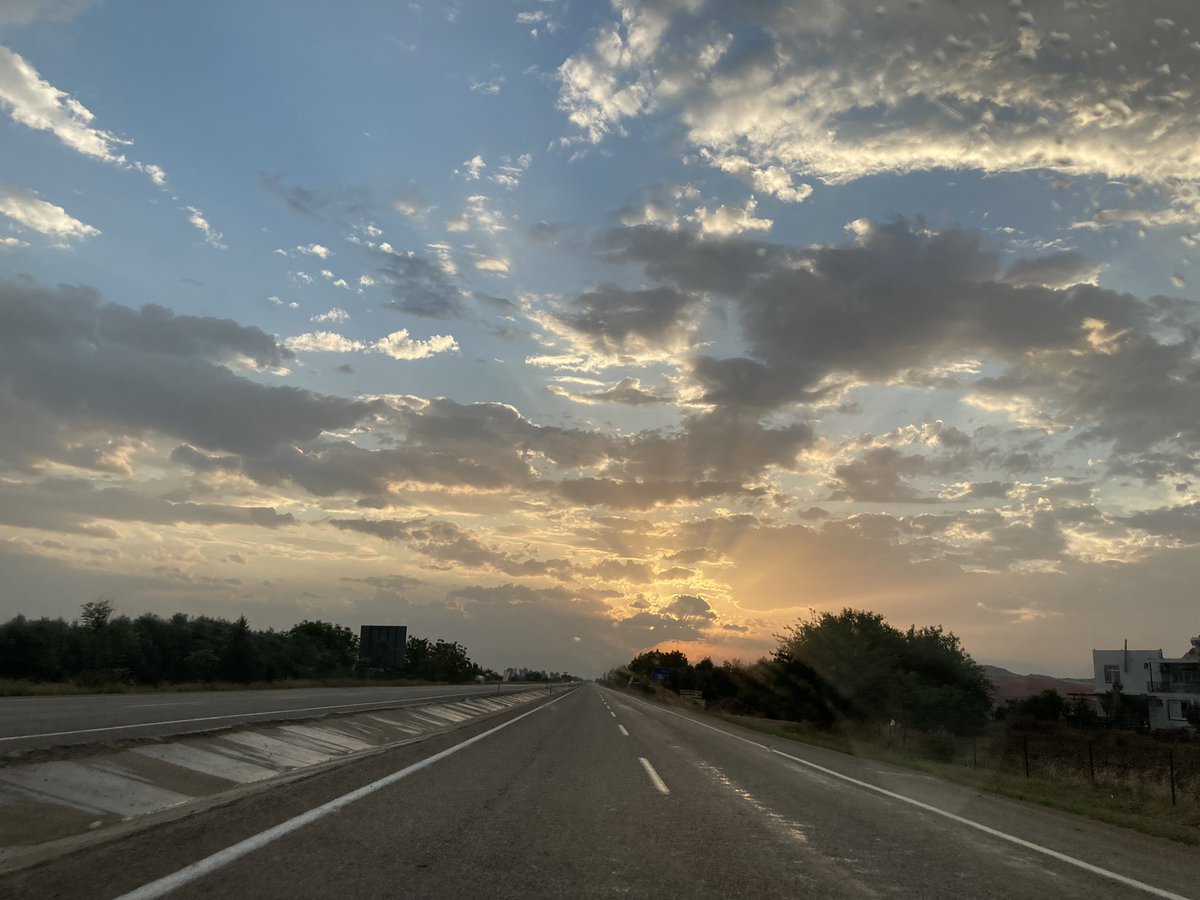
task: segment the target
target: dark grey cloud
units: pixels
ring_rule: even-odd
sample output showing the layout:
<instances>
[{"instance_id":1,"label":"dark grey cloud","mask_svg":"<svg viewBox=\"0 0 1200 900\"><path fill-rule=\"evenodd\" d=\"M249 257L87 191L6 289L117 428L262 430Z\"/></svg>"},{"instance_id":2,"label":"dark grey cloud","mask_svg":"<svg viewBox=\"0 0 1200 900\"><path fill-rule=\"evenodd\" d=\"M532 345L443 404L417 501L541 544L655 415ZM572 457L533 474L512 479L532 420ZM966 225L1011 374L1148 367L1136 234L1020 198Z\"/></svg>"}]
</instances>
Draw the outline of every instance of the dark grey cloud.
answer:
<instances>
[{"instance_id":1,"label":"dark grey cloud","mask_svg":"<svg viewBox=\"0 0 1200 900\"><path fill-rule=\"evenodd\" d=\"M367 250L376 273L385 286L392 299L379 305L398 312L427 318L444 319L461 317L469 311L466 305L467 295L454 278L446 272L438 262L427 255L417 251L384 250L378 246Z\"/></svg>"},{"instance_id":2,"label":"dark grey cloud","mask_svg":"<svg viewBox=\"0 0 1200 900\"><path fill-rule=\"evenodd\" d=\"M785 469L795 469L797 453L814 442L813 427L803 422L775 427L765 425L743 411L720 408L714 411L685 416L679 429L641 432L626 441L619 458L611 467L611 472L632 479L680 479L722 481L740 484L757 479L769 465Z\"/></svg>"},{"instance_id":3,"label":"dark grey cloud","mask_svg":"<svg viewBox=\"0 0 1200 900\"><path fill-rule=\"evenodd\" d=\"M1100 269L1101 265L1076 251L1064 251L1047 256L1019 260L1013 263L1003 275L1002 280L1017 287L1040 286L1051 288L1063 288L1092 280Z\"/></svg>"},{"instance_id":4,"label":"dark grey cloud","mask_svg":"<svg viewBox=\"0 0 1200 900\"><path fill-rule=\"evenodd\" d=\"M415 483L491 491L535 489L539 476L531 465L532 458L543 458L559 468L570 469L602 463L616 446L611 438L598 432L534 424L506 403L461 404L443 397L427 401L412 398L410 403L389 405L378 423L378 433L384 444L374 450L346 440L323 439L284 447L273 453L235 458L210 457L185 448L176 451L175 459L199 472L235 468L260 483L276 485L291 482L316 495L358 494L380 507L396 483Z\"/></svg>"},{"instance_id":5,"label":"dark grey cloud","mask_svg":"<svg viewBox=\"0 0 1200 900\"><path fill-rule=\"evenodd\" d=\"M930 472L929 461L921 454L905 454L893 447L872 448L855 461L835 466L829 484L832 489L827 499L880 503L912 503L935 502L937 498L923 495L911 486L908 479Z\"/></svg>"},{"instance_id":6,"label":"dark grey cloud","mask_svg":"<svg viewBox=\"0 0 1200 900\"><path fill-rule=\"evenodd\" d=\"M243 507L224 504L210 504L160 495L147 494L128 487L101 487L88 479L44 479L30 484L0 484L0 522L18 527L105 537L115 536L111 529L96 523L101 520L140 522L165 525L184 523L211 525L245 525L272 529L296 524L292 514L281 514L271 507Z\"/></svg>"},{"instance_id":7,"label":"dark grey cloud","mask_svg":"<svg viewBox=\"0 0 1200 900\"><path fill-rule=\"evenodd\" d=\"M736 482L652 481L620 481L608 478L587 477L576 479L564 479L557 485L557 493L569 502L590 506L601 506L619 509L646 509L682 502L698 502L723 496L752 493Z\"/></svg>"},{"instance_id":8,"label":"dark grey cloud","mask_svg":"<svg viewBox=\"0 0 1200 900\"><path fill-rule=\"evenodd\" d=\"M367 191L360 189L347 189L340 192L328 192L306 188L299 185L285 183L283 175L260 172L258 178L262 189L300 215L315 217L341 219L356 219L371 215L375 205Z\"/></svg>"},{"instance_id":9,"label":"dark grey cloud","mask_svg":"<svg viewBox=\"0 0 1200 900\"><path fill-rule=\"evenodd\" d=\"M1135 528L1190 544L1200 542L1200 503L1195 502L1176 506L1161 507L1156 509L1139 511L1118 519L1119 523Z\"/></svg>"},{"instance_id":10,"label":"dark grey cloud","mask_svg":"<svg viewBox=\"0 0 1200 900\"><path fill-rule=\"evenodd\" d=\"M678 595L664 607L664 612L678 619L685 620L711 621L716 619L717 615L706 600L698 596L690 595Z\"/></svg>"},{"instance_id":11,"label":"dark grey cloud","mask_svg":"<svg viewBox=\"0 0 1200 900\"><path fill-rule=\"evenodd\" d=\"M479 540L475 535L450 521L426 518L410 520L372 519L330 519L328 523L339 529L366 534L385 540L404 543L411 549L427 558L433 568L450 569L462 566L473 568L489 568L513 577L548 575L566 576L574 568L566 560L540 560L528 557L524 558Z\"/></svg>"},{"instance_id":12,"label":"dark grey cloud","mask_svg":"<svg viewBox=\"0 0 1200 900\"><path fill-rule=\"evenodd\" d=\"M683 549L668 553L663 557L668 561L685 564L694 564L704 562L719 562L722 556L717 552L705 547L692 547Z\"/></svg>"},{"instance_id":13,"label":"dark grey cloud","mask_svg":"<svg viewBox=\"0 0 1200 900\"><path fill-rule=\"evenodd\" d=\"M860 225L854 242L838 246L791 248L740 238L705 238L685 229L670 231L645 227L612 230L603 240L610 260L641 264L648 275L680 289L723 295L732 301L749 351L745 357L725 359L701 356L693 361L691 374L703 389L706 402L766 410L792 403L824 400L837 380L886 381L972 357L1017 362L1029 351L1084 346L1084 320L1102 320L1115 330L1147 326L1154 310L1130 296L1083 285L1062 292L1038 286L1017 287L1000 281L1000 254L986 246L982 233L953 227L938 232L902 219L886 224Z\"/></svg>"},{"instance_id":14,"label":"dark grey cloud","mask_svg":"<svg viewBox=\"0 0 1200 900\"><path fill-rule=\"evenodd\" d=\"M68 287L50 289L12 281L0 283L0 408L6 421L23 423L20 433L10 428L0 445L10 465L28 466L41 457L79 461L79 446L131 435L164 434L214 452L263 453L289 442L312 440L324 431L348 428L373 414L378 404L320 395L294 387L268 386L234 373L228 366L242 359L259 366L274 366L291 356L264 332L223 319L175 315L156 305L136 310L104 302L91 289Z\"/></svg>"},{"instance_id":15,"label":"dark grey cloud","mask_svg":"<svg viewBox=\"0 0 1200 900\"><path fill-rule=\"evenodd\" d=\"M543 314L539 322L571 341L578 351L603 360L632 361L651 354L675 351L688 345L696 325L696 308L701 301L696 295L665 286L641 290L629 290L612 283L578 295L565 310Z\"/></svg>"}]
</instances>

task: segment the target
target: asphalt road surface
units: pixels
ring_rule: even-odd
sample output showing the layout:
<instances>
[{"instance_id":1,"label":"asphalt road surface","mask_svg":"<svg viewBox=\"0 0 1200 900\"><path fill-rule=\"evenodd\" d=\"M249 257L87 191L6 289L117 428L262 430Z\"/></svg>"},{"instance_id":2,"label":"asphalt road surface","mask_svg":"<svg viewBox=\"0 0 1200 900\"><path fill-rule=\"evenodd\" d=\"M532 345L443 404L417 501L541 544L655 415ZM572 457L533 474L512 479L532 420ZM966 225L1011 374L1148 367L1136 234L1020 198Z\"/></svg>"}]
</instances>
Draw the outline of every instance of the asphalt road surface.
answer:
<instances>
[{"instance_id":1,"label":"asphalt road surface","mask_svg":"<svg viewBox=\"0 0 1200 900\"><path fill-rule=\"evenodd\" d=\"M498 693L496 685L326 688L246 691L227 691L0 698L0 753L40 748L136 738L159 737L208 730L250 722L264 722L418 704L437 700ZM504 684L500 692L529 691L533 684Z\"/></svg>"},{"instance_id":2,"label":"asphalt road surface","mask_svg":"<svg viewBox=\"0 0 1200 900\"><path fill-rule=\"evenodd\" d=\"M1197 896L1200 850L946 784L913 772L764 736L588 685L423 742L409 745L29 870L0 877L0 897L135 897L733 897L1108 898Z\"/></svg>"}]
</instances>

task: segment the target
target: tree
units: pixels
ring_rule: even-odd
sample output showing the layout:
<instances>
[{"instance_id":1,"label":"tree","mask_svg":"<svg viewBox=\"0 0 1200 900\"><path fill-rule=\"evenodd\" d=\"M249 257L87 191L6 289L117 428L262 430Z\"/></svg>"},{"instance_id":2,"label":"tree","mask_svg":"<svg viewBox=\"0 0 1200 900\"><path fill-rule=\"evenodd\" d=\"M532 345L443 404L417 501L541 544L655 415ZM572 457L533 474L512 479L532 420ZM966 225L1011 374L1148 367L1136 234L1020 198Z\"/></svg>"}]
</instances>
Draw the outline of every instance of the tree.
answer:
<instances>
[{"instance_id":1,"label":"tree","mask_svg":"<svg viewBox=\"0 0 1200 900\"><path fill-rule=\"evenodd\" d=\"M114 611L114 602L110 599L101 597L94 601L84 602L81 606L80 622L91 631L99 631L107 625Z\"/></svg>"},{"instance_id":2,"label":"tree","mask_svg":"<svg viewBox=\"0 0 1200 900\"><path fill-rule=\"evenodd\" d=\"M982 668L965 651L957 637L938 626L912 627L904 633L885 622L881 614L848 608L839 613L820 613L791 627L780 639L774 659L788 677L783 683L802 707L809 707L819 718L831 712L864 722L900 721L925 730L947 729L956 733L973 733L984 725L992 705L991 686Z\"/></svg>"},{"instance_id":3,"label":"tree","mask_svg":"<svg viewBox=\"0 0 1200 900\"><path fill-rule=\"evenodd\" d=\"M306 619L289 629L288 636L301 653L302 664L317 676L325 677L333 675L351 673L358 662L359 650L359 638L347 627L323 621Z\"/></svg>"}]
</instances>

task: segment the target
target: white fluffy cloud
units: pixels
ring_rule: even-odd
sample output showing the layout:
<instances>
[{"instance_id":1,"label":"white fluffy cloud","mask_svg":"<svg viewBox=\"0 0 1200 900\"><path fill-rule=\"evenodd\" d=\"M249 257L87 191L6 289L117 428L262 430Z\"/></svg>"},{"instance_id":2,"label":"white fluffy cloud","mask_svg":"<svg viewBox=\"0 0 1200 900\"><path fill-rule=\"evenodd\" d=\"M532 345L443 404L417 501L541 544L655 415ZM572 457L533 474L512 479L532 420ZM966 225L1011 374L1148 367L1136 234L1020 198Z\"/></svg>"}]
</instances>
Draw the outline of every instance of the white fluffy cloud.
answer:
<instances>
[{"instance_id":1,"label":"white fluffy cloud","mask_svg":"<svg viewBox=\"0 0 1200 900\"><path fill-rule=\"evenodd\" d=\"M339 307L334 307L326 312L312 316L310 320L314 322L341 322L349 319L349 315L347 311Z\"/></svg>"},{"instance_id":2,"label":"white fluffy cloud","mask_svg":"<svg viewBox=\"0 0 1200 900\"><path fill-rule=\"evenodd\" d=\"M773 224L773 220L755 216L757 205L755 198L750 196L742 208L724 204L712 210L702 207L697 209L695 214L703 233L707 235L720 236L736 235L748 231L769 231Z\"/></svg>"},{"instance_id":3,"label":"white fluffy cloud","mask_svg":"<svg viewBox=\"0 0 1200 900\"><path fill-rule=\"evenodd\" d=\"M337 333L325 331L317 331L287 338L283 343L289 349L294 351L313 352L345 353L364 350L366 346L363 342L347 338Z\"/></svg>"},{"instance_id":4,"label":"white fluffy cloud","mask_svg":"<svg viewBox=\"0 0 1200 900\"><path fill-rule=\"evenodd\" d=\"M449 335L433 335L427 340L413 340L406 329L401 329L371 343L355 340L333 332L319 331L302 334L287 338L283 343L288 350L306 352L344 353L364 351L380 352L396 360L414 360L423 359L440 353L457 351L459 347L454 337Z\"/></svg>"},{"instance_id":5,"label":"white fluffy cloud","mask_svg":"<svg viewBox=\"0 0 1200 900\"><path fill-rule=\"evenodd\" d=\"M34 68L24 58L5 47L0 46L0 104L14 120L33 129L49 131L71 148L83 154L112 163L123 164L127 162L120 148L127 143L111 133L92 126L94 115L81 103L42 79Z\"/></svg>"},{"instance_id":6,"label":"white fluffy cloud","mask_svg":"<svg viewBox=\"0 0 1200 900\"><path fill-rule=\"evenodd\" d=\"M78 239L100 235L99 230L74 218L62 208L39 198L30 192L0 184L0 213L22 226L45 235L61 239Z\"/></svg>"},{"instance_id":7,"label":"white fluffy cloud","mask_svg":"<svg viewBox=\"0 0 1200 900\"><path fill-rule=\"evenodd\" d=\"M398 360L414 360L426 358L440 353L456 351L460 348L452 335L433 335L427 340L413 340L406 329L402 329L379 340L373 345L373 349Z\"/></svg>"},{"instance_id":8,"label":"white fluffy cloud","mask_svg":"<svg viewBox=\"0 0 1200 900\"><path fill-rule=\"evenodd\" d=\"M159 187L165 187L167 179L165 171L158 165L126 159L122 148L133 143L93 125L94 114L76 99L44 80L26 59L4 46L0 46L0 106L17 122L33 129L51 132L65 145L86 156L143 172ZM69 18L75 8L83 5L63 2L46 14L53 16L57 12Z\"/></svg>"},{"instance_id":9,"label":"white fluffy cloud","mask_svg":"<svg viewBox=\"0 0 1200 900\"><path fill-rule=\"evenodd\" d=\"M185 208L189 215L189 223L203 235L205 242L216 249L224 250L229 248L223 242L223 234L212 227L201 210L195 207L190 206Z\"/></svg>"}]
</instances>

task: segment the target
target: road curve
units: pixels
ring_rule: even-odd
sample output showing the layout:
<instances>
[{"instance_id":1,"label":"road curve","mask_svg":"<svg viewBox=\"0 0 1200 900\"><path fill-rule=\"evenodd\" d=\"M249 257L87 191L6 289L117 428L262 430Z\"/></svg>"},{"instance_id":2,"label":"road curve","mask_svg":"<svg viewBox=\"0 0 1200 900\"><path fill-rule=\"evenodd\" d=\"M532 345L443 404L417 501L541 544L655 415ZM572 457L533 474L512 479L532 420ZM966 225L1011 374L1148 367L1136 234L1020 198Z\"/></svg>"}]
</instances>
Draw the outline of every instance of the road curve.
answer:
<instances>
[{"instance_id":1,"label":"road curve","mask_svg":"<svg viewBox=\"0 0 1200 900\"><path fill-rule=\"evenodd\" d=\"M0 878L0 896L107 898L207 897L320 898L331 896L378 897L781 897L1064 898L1195 897L1200 850L947 784L909 771L770 738L589 686L478 723L53 862Z\"/></svg>"},{"instance_id":2,"label":"road curve","mask_svg":"<svg viewBox=\"0 0 1200 900\"><path fill-rule=\"evenodd\" d=\"M0 753L136 738L164 737L253 722L264 722L417 704L440 700L531 689L529 684L473 685L406 687L369 687L88 695L0 698Z\"/></svg>"}]
</instances>

